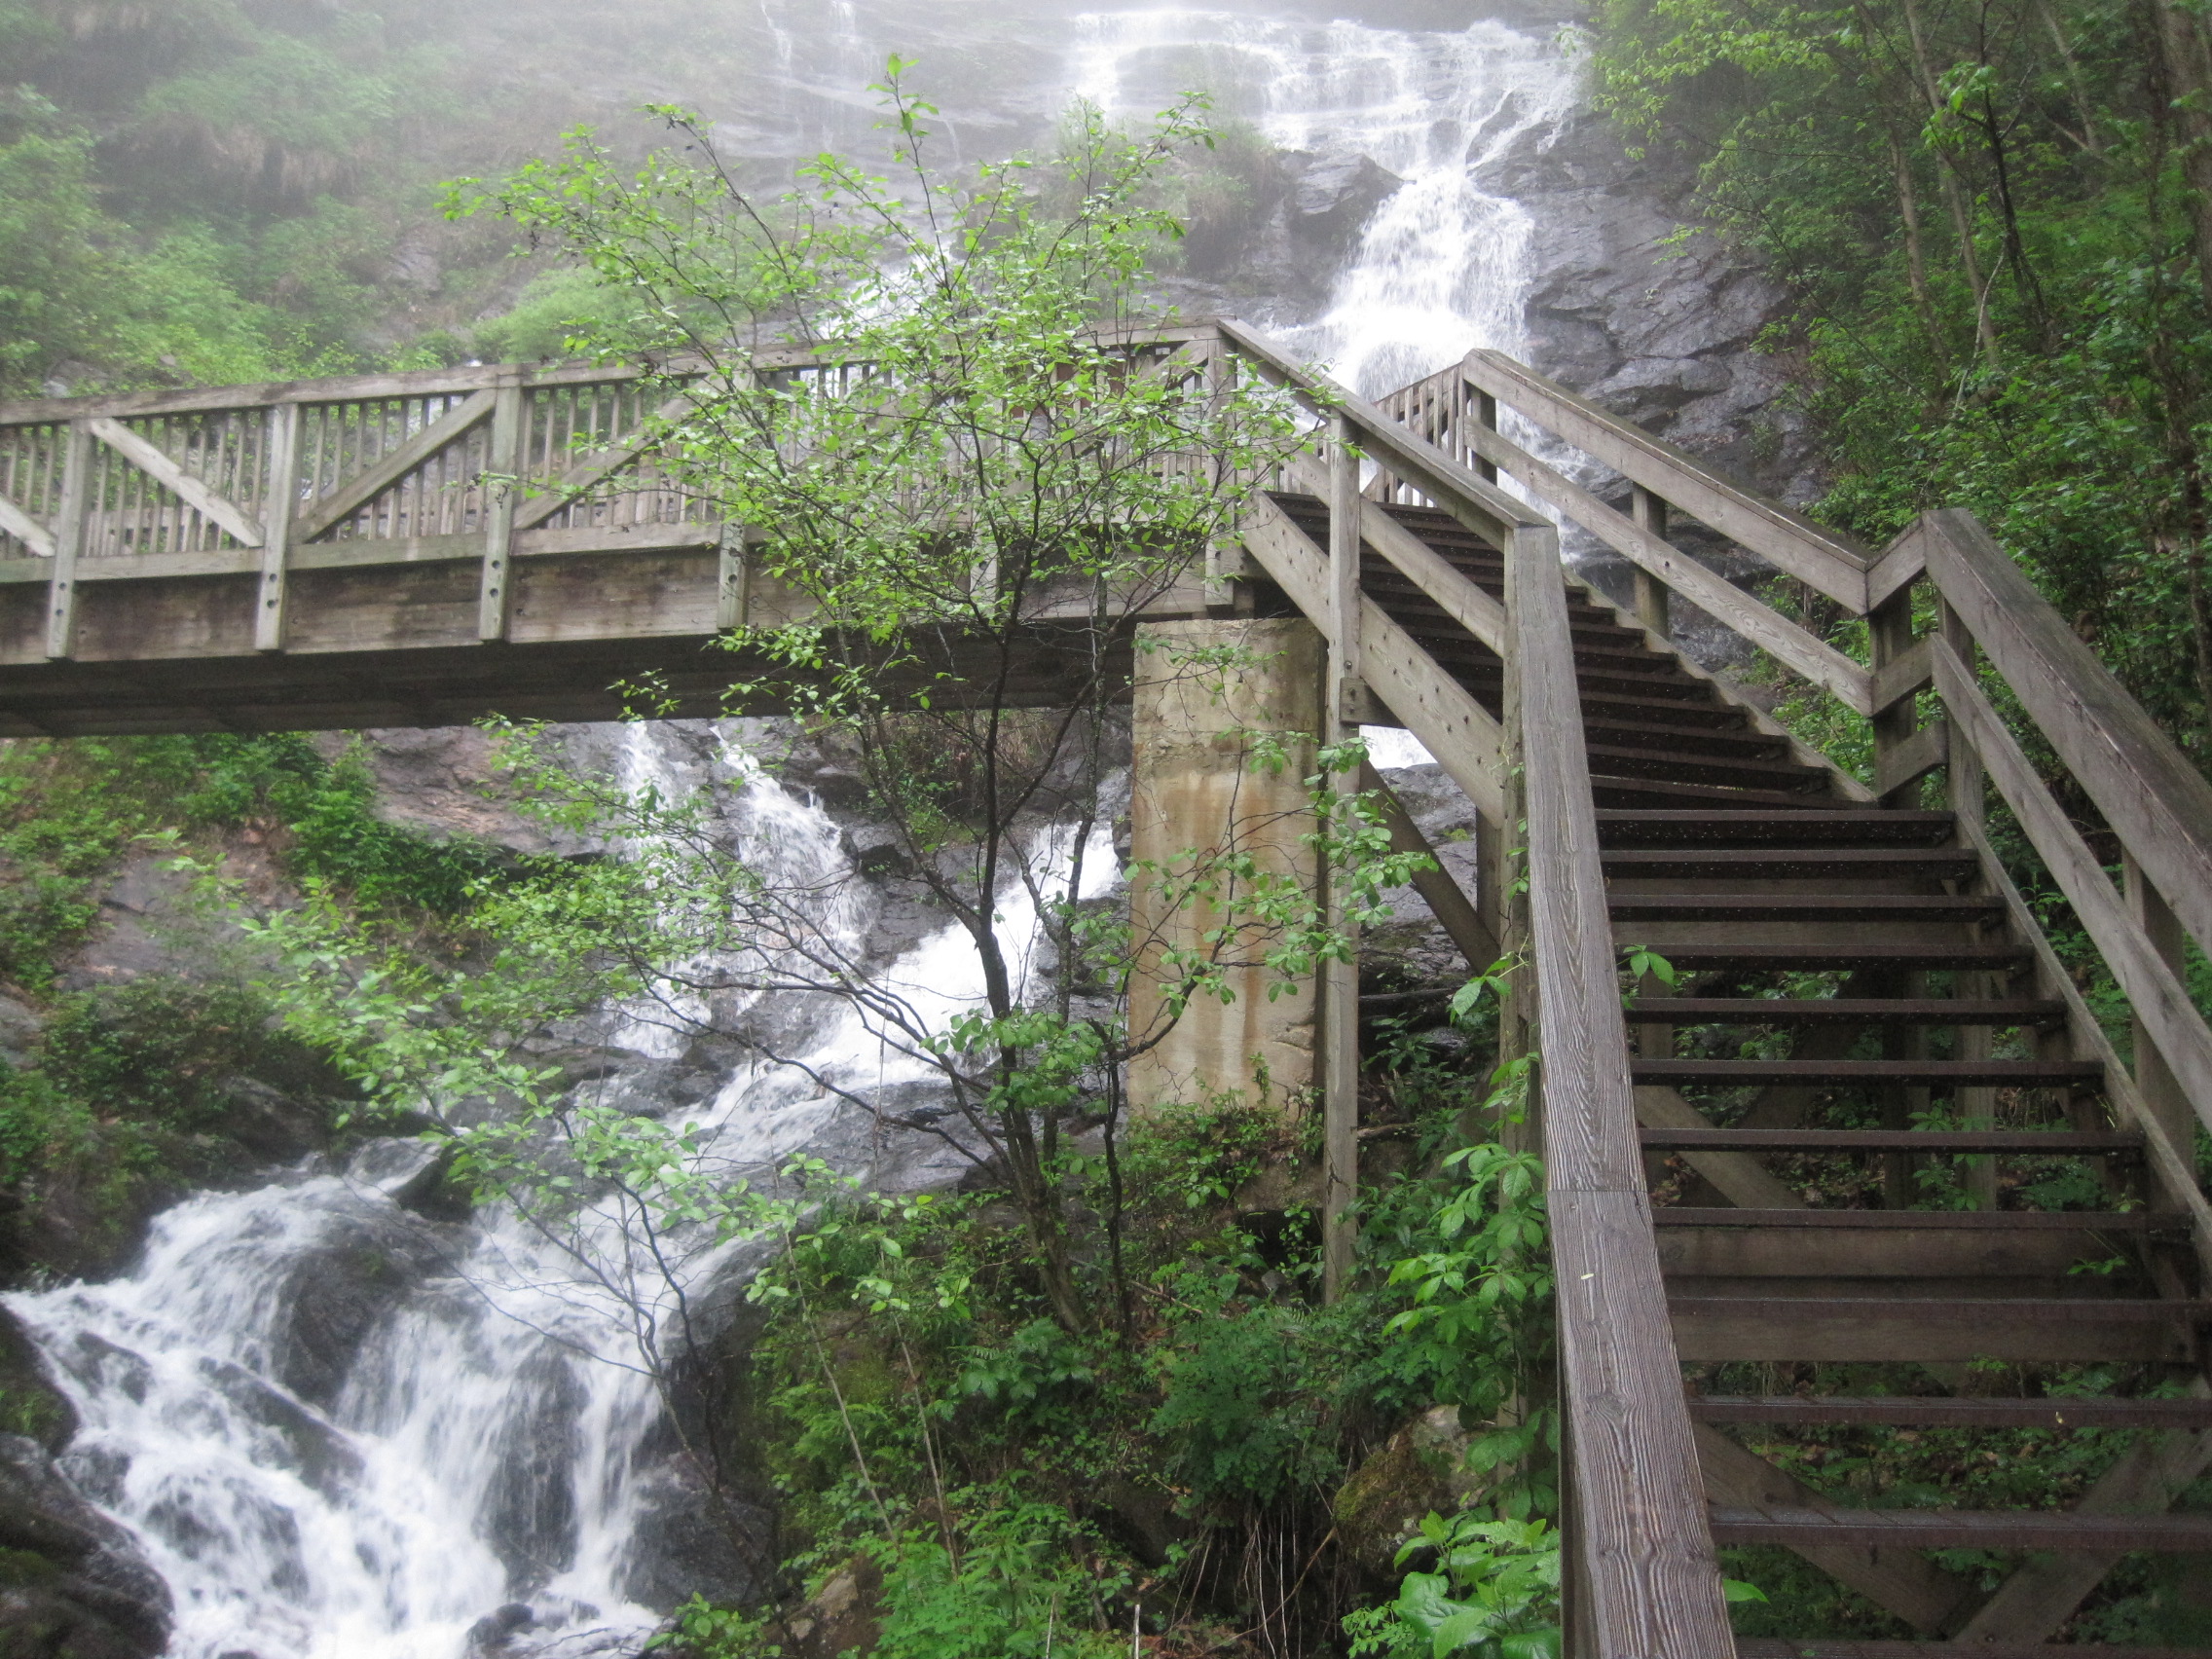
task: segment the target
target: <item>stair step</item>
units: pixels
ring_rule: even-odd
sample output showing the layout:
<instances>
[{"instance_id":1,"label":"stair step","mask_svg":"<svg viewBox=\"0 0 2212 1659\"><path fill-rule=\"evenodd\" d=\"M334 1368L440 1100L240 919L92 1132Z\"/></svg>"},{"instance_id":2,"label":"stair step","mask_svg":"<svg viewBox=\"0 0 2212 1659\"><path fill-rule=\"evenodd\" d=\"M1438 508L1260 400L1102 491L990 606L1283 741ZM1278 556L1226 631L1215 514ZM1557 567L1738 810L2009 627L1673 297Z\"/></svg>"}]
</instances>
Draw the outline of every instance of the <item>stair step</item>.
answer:
<instances>
[{"instance_id":1,"label":"stair step","mask_svg":"<svg viewBox=\"0 0 2212 1659\"><path fill-rule=\"evenodd\" d=\"M1585 694L1582 699L1585 718L1627 722L1639 722L1651 719L1719 731L1751 731L1751 720L1744 710L1713 696L1709 685L1706 699L1653 698Z\"/></svg>"},{"instance_id":2,"label":"stair step","mask_svg":"<svg viewBox=\"0 0 2212 1659\"><path fill-rule=\"evenodd\" d=\"M1751 848L1673 849L1608 849L1601 855L1606 876L1631 879L1815 879L1834 876L1915 877L1933 880L1963 880L1978 872L1978 856L1970 848L1835 847L1786 851Z\"/></svg>"},{"instance_id":3,"label":"stair step","mask_svg":"<svg viewBox=\"0 0 2212 1659\"><path fill-rule=\"evenodd\" d=\"M1593 800L1601 808L1633 809L1658 802L1701 801L1710 803L1717 811L1728 811L1754 805L1810 811L1833 805L1831 797L1818 793L1669 782L1606 774L1593 769L1592 782Z\"/></svg>"},{"instance_id":4,"label":"stair step","mask_svg":"<svg viewBox=\"0 0 2212 1659\"><path fill-rule=\"evenodd\" d=\"M2159 1399L2047 1397L2043 1399L1889 1396L1751 1397L1693 1395L1687 1400L1691 1417L1713 1423L1846 1424L1976 1428L2019 1427L2060 1429L2129 1427L2192 1428L2212 1427L2212 1399Z\"/></svg>"},{"instance_id":5,"label":"stair step","mask_svg":"<svg viewBox=\"0 0 2212 1659\"><path fill-rule=\"evenodd\" d=\"M1641 998L1632 1017L1637 1021L1680 1025L1713 1024L1732 1025L1875 1024L2020 1026L2057 1023L2066 1016L2066 1005L2054 1000L2020 998L1979 999L1906 998L1889 999L1645 997Z\"/></svg>"},{"instance_id":6,"label":"stair step","mask_svg":"<svg viewBox=\"0 0 2212 1659\"><path fill-rule=\"evenodd\" d=\"M1585 733L1594 753L1652 750L1682 754L1742 756L1748 759L1779 759L1788 756L1789 747L1786 739L1751 730L1725 731L1688 724L1585 718Z\"/></svg>"},{"instance_id":7,"label":"stair step","mask_svg":"<svg viewBox=\"0 0 2212 1659\"><path fill-rule=\"evenodd\" d=\"M2132 1131L1878 1129L1874 1130L1715 1128L1646 1128L1640 1130L1641 1145L1653 1151L1720 1151L1855 1154L1883 1152L2016 1154L2027 1156L2065 1156L2135 1153L2143 1150L2144 1136Z\"/></svg>"},{"instance_id":8,"label":"stair step","mask_svg":"<svg viewBox=\"0 0 2212 1659\"><path fill-rule=\"evenodd\" d=\"M1964 1363L1979 1359L2058 1363L2127 1362L2193 1364L2200 1358L2200 1330L2212 1317L2212 1302L2108 1298L1992 1298L1916 1297L1903 1293L1878 1297L1670 1296L1669 1306L1678 1358L1685 1362L1749 1361L1850 1363Z\"/></svg>"},{"instance_id":9,"label":"stair step","mask_svg":"<svg viewBox=\"0 0 2212 1659\"><path fill-rule=\"evenodd\" d=\"M2145 1211L1951 1211L1893 1209L1760 1209L1734 1207L1711 1208L1660 1205L1651 1210L1655 1227L1866 1231L1870 1232L2050 1233L2083 1233L2130 1235L2188 1231L2185 1218L2157 1216Z\"/></svg>"},{"instance_id":10,"label":"stair step","mask_svg":"<svg viewBox=\"0 0 2212 1659\"><path fill-rule=\"evenodd\" d=\"M1787 847L1795 850L1815 847L1907 843L1929 845L1948 840L1954 831L1955 818L1947 812L1885 811L1871 804L1827 803L1817 811L1794 810L1785 814L1751 811L1703 811L1601 807L1596 813L1601 843L1605 849L1741 844Z\"/></svg>"},{"instance_id":11,"label":"stair step","mask_svg":"<svg viewBox=\"0 0 2212 1659\"><path fill-rule=\"evenodd\" d=\"M1825 769L1793 762L1641 748L1591 745L1587 752L1591 770L1612 777L1653 778L1665 782L1699 783L1798 792L1825 790L1829 775Z\"/></svg>"},{"instance_id":12,"label":"stair step","mask_svg":"<svg viewBox=\"0 0 2212 1659\"><path fill-rule=\"evenodd\" d=\"M1848 945L1677 944L1667 947L1666 957L1677 970L1704 972L1722 970L1745 972L1892 970L1904 973L1947 968L2010 973L2026 967L2033 959L2030 950L2009 946L1862 942Z\"/></svg>"},{"instance_id":13,"label":"stair step","mask_svg":"<svg viewBox=\"0 0 2212 1659\"><path fill-rule=\"evenodd\" d=\"M1631 1057L1631 1074L1637 1084L1699 1084L1716 1087L1786 1085L1811 1086L1878 1085L1924 1087L2093 1087L2103 1081L2103 1065L2095 1061L1888 1059L1876 1060L1731 1060Z\"/></svg>"},{"instance_id":14,"label":"stair step","mask_svg":"<svg viewBox=\"0 0 2212 1659\"><path fill-rule=\"evenodd\" d=\"M1715 1505L1712 1511L1713 1539L1716 1545L1857 1546L1918 1549L1963 1548L2121 1553L2137 1551L2185 1552L2212 1550L2212 1515L1909 1509L1888 1510L1812 1509Z\"/></svg>"},{"instance_id":15,"label":"stair step","mask_svg":"<svg viewBox=\"0 0 2212 1659\"><path fill-rule=\"evenodd\" d=\"M2084 1643L1904 1641L1856 1641L1821 1639L1758 1639L1739 1637L1735 1644L1736 1659L2206 1659L2206 1648Z\"/></svg>"},{"instance_id":16,"label":"stair step","mask_svg":"<svg viewBox=\"0 0 2212 1659\"><path fill-rule=\"evenodd\" d=\"M1615 921L1833 921L1845 922L1918 921L1972 923L1994 920L2005 914L2004 901L1994 896L1943 896L1823 894L1639 894L1615 895L1608 900L1608 911Z\"/></svg>"}]
</instances>

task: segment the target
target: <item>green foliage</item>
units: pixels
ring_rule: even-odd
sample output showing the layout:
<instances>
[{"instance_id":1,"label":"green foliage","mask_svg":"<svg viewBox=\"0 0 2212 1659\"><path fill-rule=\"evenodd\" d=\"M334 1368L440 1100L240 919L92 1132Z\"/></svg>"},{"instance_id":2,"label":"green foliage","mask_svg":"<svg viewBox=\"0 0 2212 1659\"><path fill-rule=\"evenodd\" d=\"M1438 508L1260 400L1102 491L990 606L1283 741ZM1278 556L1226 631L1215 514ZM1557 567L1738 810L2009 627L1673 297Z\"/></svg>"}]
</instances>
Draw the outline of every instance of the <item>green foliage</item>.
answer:
<instances>
[{"instance_id":1,"label":"green foliage","mask_svg":"<svg viewBox=\"0 0 2212 1659\"><path fill-rule=\"evenodd\" d=\"M1084 1628L1099 1607L1124 1591L1130 1576L1124 1567L1100 1574L1095 1564L1096 1537L1056 1505L1022 1500L1013 1493L954 1493L967 1515L956 1533L919 1528L865 1545L883 1570L880 1639L874 1651L885 1659L1039 1659L1057 1652L1073 1659L1107 1659L1121 1650L1115 1636Z\"/></svg>"},{"instance_id":2,"label":"green foliage","mask_svg":"<svg viewBox=\"0 0 2212 1659\"><path fill-rule=\"evenodd\" d=\"M212 1086L245 1066L262 1049L269 1007L241 986L147 977L104 990L63 997L54 1007L45 1031L40 1069L46 1084L79 1100L97 1104L100 1113L181 1129L198 1128L213 1105Z\"/></svg>"},{"instance_id":3,"label":"green foliage","mask_svg":"<svg viewBox=\"0 0 2212 1659\"><path fill-rule=\"evenodd\" d=\"M1327 1389L1318 1383L1314 1337L1300 1318L1258 1309L1200 1325L1192 1347L1169 1365L1164 1398L1149 1427L1172 1448L1174 1472L1199 1504L1233 1503L1266 1507L1296 1489L1317 1487L1337 1466Z\"/></svg>"},{"instance_id":4,"label":"green foliage","mask_svg":"<svg viewBox=\"0 0 2212 1659\"><path fill-rule=\"evenodd\" d=\"M1607 0L1595 51L1601 101L1643 136L1697 161L1710 230L1742 242L1793 293L1795 305L1771 343L1802 363L1803 402L1835 483L1817 510L1826 520L1880 543L1929 506L1972 507L2149 709L2201 763L2212 680L2212 622L2204 577L2206 432L2212 429L2212 331L2207 318L2204 214L2181 176L2204 90L2163 46L2154 7L2114 0L2007 0L1977 8L1768 3L1764 0ZM2202 28L2192 7L2175 6L2180 31ZM1807 619L1824 632L1836 624L1816 601ZM1857 742L1835 753L1849 765L1864 760Z\"/></svg>"},{"instance_id":5,"label":"green foliage","mask_svg":"<svg viewBox=\"0 0 2212 1659\"><path fill-rule=\"evenodd\" d=\"M1345 1622L1353 1656L1377 1655L1386 1659L1446 1659L1455 1654L1479 1659L1557 1659L1561 1651L1560 1606L1561 1540L1545 1522L1486 1521L1468 1513L1446 1519L1431 1512L1421 1523L1419 1537L1400 1551L1399 1564L1415 1553L1433 1553L1435 1571L1408 1573L1395 1602L1353 1613Z\"/></svg>"}]
</instances>

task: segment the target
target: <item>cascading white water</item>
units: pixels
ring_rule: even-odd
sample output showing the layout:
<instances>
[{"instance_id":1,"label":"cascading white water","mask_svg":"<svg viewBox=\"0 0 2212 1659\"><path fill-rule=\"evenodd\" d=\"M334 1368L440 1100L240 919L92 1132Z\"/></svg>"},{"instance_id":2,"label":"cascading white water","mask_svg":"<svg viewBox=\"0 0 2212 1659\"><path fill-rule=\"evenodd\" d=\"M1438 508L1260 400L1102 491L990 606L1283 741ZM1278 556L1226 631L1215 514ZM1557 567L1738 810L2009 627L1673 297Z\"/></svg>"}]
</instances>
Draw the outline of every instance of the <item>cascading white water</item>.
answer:
<instances>
[{"instance_id":1,"label":"cascading white water","mask_svg":"<svg viewBox=\"0 0 2212 1659\"><path fill-rule=\"evenodd\" d=\"M680 1286L643 1271L625 1295L579 1268L580 1258L620 1268L640 1247L611 1204L587 1209L567 1235L548 1236L504 1204L482 1208L426 1281L372 1328L321 1408L283 1382L307 1267L332 1252L424 1234L389 1196L423 1166L419 1143L377 1142L345 1174L290 1179L241 1195L202 1195L162 1215L139 1267L119 1280L9 1297L82 1419L64 1464L90 1495L135 1533L177 1602L176 1659L458 1659L474 1622L524 1597L538 1622L519 1638L547 1656L630 1652L657 1615L631 1600L632 1553L660 1402L639 1360L638 1323L664 1324L679 1289L697 1296L744 1246L701 1247L682 1263ZM731 1171L766 1165L807 1142L838 1109L819 1083L861 1090L929 1075L850 1007L839 1004L795 1054L805 1068L741 1065L698 1115L700 1159ZM823 936L856 947L868 922L866 885L852 879L830 820L739 757L744 852L773 882L812 892ZM938 1027L980 999L980 971L963 937L948 929L920 941L881 977L924 1025ZM697 757L642 725L624 733L621 778L680 796ZM680 1022L618 1010L618 1034L643 1049ZM1035 939L1035 903L1016 885L1001 904L1012 937ZM1109 891L1116 869L1103 837L1087 849L1087 894ZM1030 856L1043 875L1065 871L1070 846L1050 836ZM1024 984L1043 967L1033 945L1018 970Z\"/></svg>"},{"instance_id":2,"label":"cascading white water","mask_svg":"<svg viewBox=\"0 0 2212 1659\"><path fill-rule=\"evenodd\" d=\"M1576 95L1577 64L1565 45L1485 19L1452 32L1382 29L1344 20L1315 24L1211 9L1153 8L1084 15L1069 77L1074 92L1116 114L1159 107L1183 87L1207 91L1225 112L1248 119L1275 145L1332 155L1365 155L1405 181L1375 212L1326 308L1317 317L1271 318L1290 345L1367 396L1396 388L1482 346L1524 353L1526 306L1532 279L1530 220L1519 202L1482 188L1482 169L1532 135L1541 141L1571 109Z\"/></svg>"},{"instance_id":3,"label":"cascading white water","mask_svg":"<svg viewBox=\"0 0 2212 1659\"><path fill-rule=\"evenodd\" d=\"M134 1532L175 1595L177 1659L460 1659L472 1624L520 1596L540 1619L544 1656L630 1652L654 1614L634 1600L636 1542L661 1407L635 1361L639 1309L595 1288L572 1257L511 1211L493 1206L450 1234L444 1259L351 1348L342 1379L309 1391L284 1381L313 1264L382 1239L421 1251L426 1229L393 1201L425 1155L410 1142L374 1144L348 1170L186 1200L159 1218L141 1263L116 1281L10 1296L83 1422L65 1464L90 1495ZM1531 270L1526 210L1481 186L1482 166L1558 122L1574 99L1575 66L1557 44L1486 21L1446 33L1310 23L1214 10L1156 8L1083 15L1066 56L1064 86L1120 113L1161 107L1183 86L1204 85L1279 145L1367 157L1407 181L1376 212L1332 298L1316 316L1259 318L1363 391L1385 391L1482 345L1521 350ZM810 1141L836 1113L835 1099L802 1070L754 1060L735 1067L698 1111L703 1156L729 1169L769 1161ZM851 944L871 919L826 815L754 773L738 827L750 850L817 891L823 930ZM805 1024L796 1056L834 1085L863 1090L920 1080L927 1070L841 1003ZM904 40L865 43L852 0L831 7L831 42L802 37L789 0L760 0L786 84L827 88L823 51L845 80ZM977 999L976 956L949 929L916 944L884 977L920 1021L939 1025ZM748 771L641 725L623 734L620 781L682 793L711 765ZM702 1005L610 1011L609 1041L651 1057L680 1053ZM615 1262L625 1248L618 1217L586 1210L570 1242ZM682 1270L693 1292L731 1265L729 1249L699 1251ZM1010 932L1033 934L1034 903L1019 885L1004 896ZM1114 879L1104 839L1085 850L1091 895ZM1424 758L1401 734L1377 732L1383 763ZM1041 867L1065 869L1063 841L1035 850ZM643 1298L645 1319L667 1316L665 1288Z\"/></svg>"}]
</instances>

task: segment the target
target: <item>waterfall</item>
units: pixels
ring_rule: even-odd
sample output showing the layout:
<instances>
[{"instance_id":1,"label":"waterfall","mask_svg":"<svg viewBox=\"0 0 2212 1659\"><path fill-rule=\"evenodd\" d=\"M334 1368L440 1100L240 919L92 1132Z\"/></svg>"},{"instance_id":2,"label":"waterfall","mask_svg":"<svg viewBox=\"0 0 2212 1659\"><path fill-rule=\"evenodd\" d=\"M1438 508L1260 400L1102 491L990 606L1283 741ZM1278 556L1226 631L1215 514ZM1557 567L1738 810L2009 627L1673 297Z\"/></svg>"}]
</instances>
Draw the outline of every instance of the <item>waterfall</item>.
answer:
<instances>
[{"instance_id":1,"label":"waterfall","mask_svg":"<svg viewBox=\"0 0 2212 1659\"><path fill-rule=\"evenodd\" d=\"M158 1217L140 1262L119 1279L10 1295L82 1422L63 1465L88 1495L134 1534L174 1594L178 1659L461 1659L473 1626L523 1601L533 1619L504 1650L564 1658L632 1652L653 1622L637 1537L661 1477L662 1405L635 1362L640 1331L669 1316L667 1286L627 1304L578 1271L575 1257L506 1205L486 1205L466 1222L427 1223L405 1204L430 1153L417 1142L380 1141L342 1167L295 1171L250 1192L199 1195ZM1200 85L1277 144L1335 156L1364 154L1405 181L1374 213L1331 296L1315 314L1256 317L1363 392L1388 390L1481 346L1524 350L1531 227L1522 205L1483 187L1487 166L1546 134L1575 97L1575 64L1555 43L1489 21L1428 32L1167 7L1083 14L1065 39L1061 87L1120 113L1145 113ZM617 739L616 777L680 796L712 777L743 785L731 830L752 858L818 894L817 927L849 947L866 936L873 912L828 816L730 749L637 725ZM701 1019L773 1020L804 1064L836 1088L887 1091L925 1083L930 1073L850 1005L775 1009L757 997L648 1003L608 1011L606 1040L649 1061L673 1062ZM821 9L756 0L788 96L754 119L843 138L821 109L867 105L855 90L903 40L866 41L853 0ZM800 1070L753 1059L734 1065L695 1109L702 1156L720 1168L758 1166L814 1141L839 1117L838 1097ZM915 942L882 977L918 1021L939 1026L980 997L975 952L950 927ZM332 1265L379 1255L407 1269L409 1281L334 1339L324 1287ZM629 1249L618 1216L599 1205L580 1212L566 1242L616 1264ZM693 1293L733 1270L742 1247L697 1248L680 1268ZM1001 904L1012 934L1034 939L1035 903L1016 883ZM1090 897L1115 879L1104 830L1086 853ZM1370 733L1383 764L1426 758L1402 732ZM1030 853L1039 868L1064 870L1074 847L1049 836ZM1051 968L1033 949L1019 967L1025 984Z\"/></svg>"},{"instance_id":2,"label":"waterfall","mask_svg":"<svg viewBox=\"0 0 2212 1659\"><path fill-rule=\"evenodd\" d=\"M508 1650L567 1656L633 1651L659 1615L635 1598L634 1539L653 1484L661 1403L639 1362L639 1326L663 1327L680 1289L697 1297L749 1248L703 1241L678 1263L679 1285L655 1277L611 1203L588 1205L559 1238L503 1203L481 1207L465 1227L431 1228L395 1201L430 1156L419 1141L378 1141L338 1173L293 1173L259 1190L195 1197L158 1217L139 1265L118 1280L9 1296L83 1424L62 1462L86 1493L133 1532L176 1600L176 1659L459 1659L476 1623L519 1600L534 1617ZM828 816L762 774L747 756L725 753L715 764L741 787L734 834L756 868L815 895L822 934L856 947L869 921L866 884L854 879ZM699 1159L721 1171L759 1169L813 1140L840 1108L803 1070L753 1061L736 1067L697 1114ZM300 1379L302 1305L317 1296L317 1269L366 1248L426 1260L426 1275L364 1334L331 1387L312 1388ZM848 1004L805 1021L797 1058L830 1086L858 1091L924 1081L931 1073ZM935 1027L981 1000L980 968L963 934L945 927L888 966L880 982ZM616 775L679 799L710 765L660 727L623 731ZM628 1047L663 1051L684 1010L612 1010L612 1030ZM1033 988L1041 972L1034 901L1016 884L1001 902L1011 935L1033 940L1018 974ZM1087 895L1108 892L1117 872L1104 831L1088 849ZM1045 877L1067 870L1068 836L1047 830L1029 860ZM619 1297L607 1288L626 1264L645 1290ZM618 1270L599 1276L578 1268L584 1257Z\"/></svg>"},{"instance_id":3,"label":"waterfall","mask_svg":"<svg viewBox=\"0 0 2212 1659\"><path fill-rule=\"evenodd\" d=\"M1527 300L1533 279L1531 221L1520 203L1483 188L1483 171L1531 136L1540 143L1569 112L1577 95L1577 63L1561 44L1484 18L1456 31L1397 30L1340 20L1317 24L1213 9L1156 8L1084 14L1069 67L1073 92L1124 116L1160 107L1186 86L1209 92L1224 114L1249 120L1280 148L1366 156L1405 181L1374 213L1329 301L1318 316L1266 318L1288 344L1367 396L1404 386L1483 346L1525 355Z\"/></svg>"}]
</instances>

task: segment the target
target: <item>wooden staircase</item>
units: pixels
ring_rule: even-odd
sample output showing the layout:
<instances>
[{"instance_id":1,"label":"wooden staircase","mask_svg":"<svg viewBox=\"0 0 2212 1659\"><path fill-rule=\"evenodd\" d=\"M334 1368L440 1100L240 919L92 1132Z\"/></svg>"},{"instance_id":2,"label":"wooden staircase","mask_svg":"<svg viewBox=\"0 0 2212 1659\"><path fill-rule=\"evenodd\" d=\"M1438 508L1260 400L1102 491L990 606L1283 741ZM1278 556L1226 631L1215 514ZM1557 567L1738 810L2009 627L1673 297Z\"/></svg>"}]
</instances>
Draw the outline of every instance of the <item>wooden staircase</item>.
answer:
<instances>
[{"instance_id":1,"label":"wooden staircase","mask_svg":"<svg viewBox=\"0 0 2212 1659\"><path fill-rule=\"evenodd\" d=\"M1885 804L1586 587L1569 584L1567 610L1600 856L1616 948L1656 951L1679 977L1672 988L1647 979L1630 1014L1628 1063L1654 1197L1651 1217L1677 1355L1685 1371L1714 1545L1785 1545L1823 1567L1918 1632L1988 1651L2046 1641L2124 1553L2212 1551L2212 1514L2161 1512L2211 1457L2212 1397L2202 1383L2212 1301L2203 1300L2190 1220L2146 1176L2143 1131L2121 1125L2105 1095L2107 1059L2074 1042L2068 1002L2036 983L2043 940L1986 849L1963 837L1954 812L1922 810L1916 786ZM1972 1430L2002 1457L2023 1430L2163 1432L2068 1509L1978 1509L1963 1494L1871 1507L1833 1501L1746 1448L1730 1431L1775 1445L1847 1428ZM1495 719L1506 719L1505 661L1368 541L1358 586ZM1505 554L1445 510L1388 503L1382 510L1500 605L1506 600ZM2008 1551L2024 1561L1993 1596L1932 1563L1928 1550ZM1273 504L1319 548L1329 545L1330 508L1316 496L1275 495ZM1882 1645L1889 1652L1942 1651L1948 1642Z\"/></svg>"}]
</instances>

